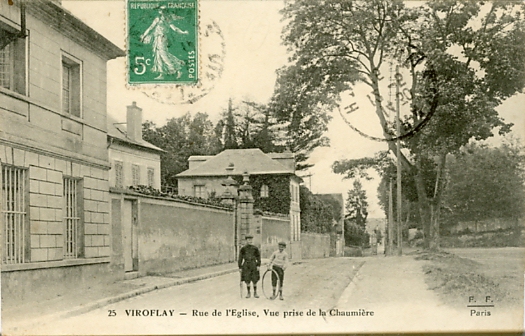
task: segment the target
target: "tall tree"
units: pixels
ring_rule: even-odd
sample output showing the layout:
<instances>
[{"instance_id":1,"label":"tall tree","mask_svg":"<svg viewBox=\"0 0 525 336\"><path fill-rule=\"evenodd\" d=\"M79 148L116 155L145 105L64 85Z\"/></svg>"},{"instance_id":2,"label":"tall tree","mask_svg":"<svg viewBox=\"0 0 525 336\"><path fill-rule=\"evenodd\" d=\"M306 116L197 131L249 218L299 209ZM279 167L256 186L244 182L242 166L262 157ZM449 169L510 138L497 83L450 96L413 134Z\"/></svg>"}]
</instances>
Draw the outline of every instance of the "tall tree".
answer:
<instances>
[{"instance_id":1,"label":"tall tree","mask_svg":"<svg viewBox=\"0 0 525 336\"><path fill-rule=\"evenodd\" d=\"M443 184L443 172L448 154L458 150L472 138L484 139L492 135L492 130L498 127L500 133L508 132L511 126L502 121L495 109L503 100L522 90L525 83L525 43L522 14L525 5L510 2L430 1L420 6L405 7L403 3L383 0L361 1L339 0L322 1L298 0L288 2L283 10L284 18L289 22L284 31L284 41L293 52L292 60L302 74L291 84L297 91L306 90L311 93L309 105L332 107L343 92L351 93L352 84L360 81L371 88L375 115L382 129L390 151L396 155L393 126L389 123L380 84L381 79L380 70L389 61L398 62L410 76L409 92L411 113L402 121L405 135L401 145L407 150L401 152L398 159L415 180L419 212L424 230L426 248L438 249L439 213ZM337 163L340 172L345 174L358 168L343 161Z\"/></svg>"},{"instance_id":2,"label":"tall tree","mask_svg":"<svg viewBox=\"0 0 525 336\"><path fill-rule=\"evenodd\" d=\"M366 224L368 213L368 204L366 192L362 187L362 185L359 179L355 179L353 183L353 188L348 191L345 208L347 213L344 220L345 230L345 241L347 245L362 246L368 244L369 236L366 231Z\"/></svg>"},{"instance_id":3,"label":"tall tree","mask_svg":"<svg viewBox=\"0 0 525 336\"><path fill-rule=\"evenodd\" d=\"M367 199L366 192L362 187L362 185L359 179L355 179L353 183L353 189L349 190L347 196L346 204L345 208L347 213L346 218L365 230L368 213L368 203Z\"/></svg>"},{"instance_id":4,"label":"tall tree","mask_svg":"<svg viewBox=\"0 0 525 336\"><path fill-rule=\"evenodd\" d=\"M177 188L177 180L175 176L188 168L188 158L192 155L213 155L218 153L221 149L221 145L220 140L214 131L214 127L207 114L198 112L192 117L189 113L178 118L171 118L164 126L158 127L153 123L149 121L143 122L143 139L165 150L161 155L161 182L164 187Z\"/></svg>"},{"instance_id":5,"label":"tall tree","mask_svg":"<svg viewBox=\"0 0 525 336\"><path fill-rule=\"evenodd\" d=\"M222 119L217 124L216 131L220 132L224 149L251 148L258 148L265 152L279 152L283 151L285 147L278 144L282 143L280 136L278 123L271 113L267 106L251 101L243 101L235 103L230 98L228 109L224 111Z\"/></svg>"},{"instance_id":6,"label":"tall tree","mask_svg":"<svg viewBox=\"0 0 525 336\"><path fill-rule=\"evenodd\" d=\"M232 100L230 97L228 105L228 108L225 114L224 130L223 141L223 149L235 149L239 148L237 140L236 131L236 127L234 113L234 109L232 104Z\"/></svg>"},{"instance_id":7,"label":"tall tree","mask_svg":"<svg viewBox=\"0 0 525 336\"><path fill-rule=\"evenodd\" d=\"M330 117L327 113L330 106L333 106L334 100L329 90L334 88L328 83L323 85L321 80L301 86L296 84L306 82L304 77L309 76L309 69L305 69L300 63L279 69L274 93L270 102L268 108L281 127L280 138L282 144L295 154L298 170L304 170L314 165L306 163L310 154L315 148L329 145L329 140L325 135Z\"/></svg>"}]
</instances>

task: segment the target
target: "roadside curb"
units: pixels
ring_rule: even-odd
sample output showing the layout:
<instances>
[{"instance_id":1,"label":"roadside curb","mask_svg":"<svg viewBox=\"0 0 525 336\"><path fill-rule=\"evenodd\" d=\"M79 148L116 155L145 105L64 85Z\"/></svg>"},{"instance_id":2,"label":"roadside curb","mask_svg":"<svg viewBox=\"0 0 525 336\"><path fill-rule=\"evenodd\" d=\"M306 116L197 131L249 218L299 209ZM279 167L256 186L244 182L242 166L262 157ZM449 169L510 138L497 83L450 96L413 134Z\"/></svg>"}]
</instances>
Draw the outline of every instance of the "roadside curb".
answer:
<instances>
[{"instance_id":1,"label":"roadside curb","mask_svg":"<svg viewBox=\"0 0 525 336\"><path fill-rule=\"evenodd\" d=\"M56 320L67 318L86 313L98 309L107 305L115 303L137 296L156 290L180 285L206 279L220 276L236 272L238 272L238 268L234 268L232 269L224 270L175 280L165 283L157 285L152 285L142 288L137 289L111 297L98 300L82 306L78 306L70 310L55 313L39 317L39 318L27 321L24 323L23 328L30 328L39 325L45 325L51 323ZM15 327L14 330L22 328L19 327Z\"/></svg>"},{"instance_id":2,"label":"roadside curb","mask_svg":"<svg viewBox=\"0 0 525 336\"><path fill-rule=\"evenodd\" d=\"M236 272L238 268L226 270L185 278L179 279L159 285L154 285L138 289L122 294L109 298L99 300L82 307L66 312L59 314L58 318L66 318L85 313L102 307L111 304L115 303L140 295L157 290L189 283L214 277L225 275L231 273Z\"/></svg>"},{"instance_id":3,"label":"roadside curb","mask_svg":"<svg viewBox=\"0 0 525 336\"><path fill-rule=\"evenodd\" d=\"M341 306L341 302L346 302L352 294L357 286L357 283L360 282L359 276L362 268L367 262L367 260L365 260L361 262L361 263L358 267L354 276L351 280L350 283L347 287L343 292L337 302L333 308L337 308Z\"/></svg>"}]
</instances>

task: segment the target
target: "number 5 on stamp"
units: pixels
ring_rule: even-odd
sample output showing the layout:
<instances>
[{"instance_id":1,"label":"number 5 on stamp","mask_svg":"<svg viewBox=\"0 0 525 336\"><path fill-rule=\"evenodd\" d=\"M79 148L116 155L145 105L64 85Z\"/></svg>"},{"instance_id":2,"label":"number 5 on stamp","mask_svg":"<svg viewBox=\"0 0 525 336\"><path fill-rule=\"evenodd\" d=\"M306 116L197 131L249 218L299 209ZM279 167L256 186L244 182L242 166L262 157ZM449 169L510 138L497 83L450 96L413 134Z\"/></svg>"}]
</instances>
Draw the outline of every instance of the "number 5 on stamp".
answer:
<instances>
[{"instance_id":1,"label":"number 5 on stamp","mask_svg":"<svg viewBox=\"0 0 525 336\"><path fill-rule=\"evenodd\" d=\"M128 40L127 60L128 68L128 84L158 84L162 83L177 84L194 84L198 82L198 0L181 0L162 1L127 0Z\"/></svg>"}]
</instances>

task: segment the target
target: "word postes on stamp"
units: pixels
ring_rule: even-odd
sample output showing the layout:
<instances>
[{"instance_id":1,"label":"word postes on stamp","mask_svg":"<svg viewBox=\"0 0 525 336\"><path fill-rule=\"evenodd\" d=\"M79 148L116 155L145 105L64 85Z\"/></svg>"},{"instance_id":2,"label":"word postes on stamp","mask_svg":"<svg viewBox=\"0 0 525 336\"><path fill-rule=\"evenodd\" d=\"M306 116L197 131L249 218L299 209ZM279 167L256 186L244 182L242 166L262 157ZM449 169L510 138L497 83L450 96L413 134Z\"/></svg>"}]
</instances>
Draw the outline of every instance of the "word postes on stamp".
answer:
<instances>
[{"instance_id":1,"label":"word postes on stamp","mask_svg":"<svg viewBox=\"0 0 525 336\"><path fill-rule=\"evenodd\" d=\"M198 0L170 0L153 1L127 0L128 38L128 84L195 84L199 81L198 52Z\"/></svg>"}]
</instances>

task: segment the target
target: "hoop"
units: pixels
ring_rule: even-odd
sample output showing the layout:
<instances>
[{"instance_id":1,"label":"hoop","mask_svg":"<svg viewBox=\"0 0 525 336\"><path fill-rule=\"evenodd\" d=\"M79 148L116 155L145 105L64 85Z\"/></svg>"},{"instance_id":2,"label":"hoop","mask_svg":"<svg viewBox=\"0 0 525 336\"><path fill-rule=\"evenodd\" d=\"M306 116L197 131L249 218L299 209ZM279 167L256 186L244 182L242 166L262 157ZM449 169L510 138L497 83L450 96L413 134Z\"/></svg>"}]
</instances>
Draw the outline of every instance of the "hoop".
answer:
<instances>
[{"instance_id":1,"label":"hoop","mask_svg":"<svg viewBox=\"0 0 525 336\"><path fill-rule=\"evenodd\" d=\"M280 278L277 272L272 268L271 269L267 269L263 275L261 283L262 283L262 291L265 297L270 300L273 300L277 297L273 297L273 298L268 296L265 290L264 283L265 283L264 281L266 276L269 272L275 274L277 278L277 282L276 291L278 292L280 289Z\"/></svg>"}]
</instances>

